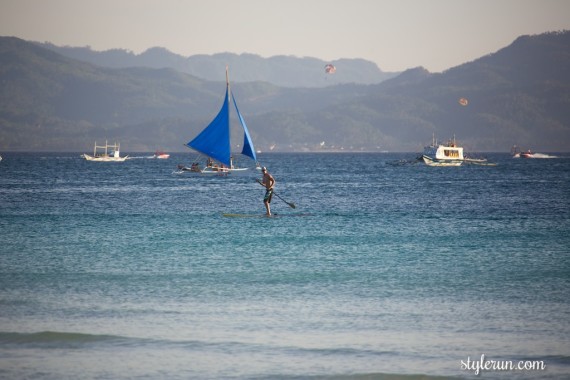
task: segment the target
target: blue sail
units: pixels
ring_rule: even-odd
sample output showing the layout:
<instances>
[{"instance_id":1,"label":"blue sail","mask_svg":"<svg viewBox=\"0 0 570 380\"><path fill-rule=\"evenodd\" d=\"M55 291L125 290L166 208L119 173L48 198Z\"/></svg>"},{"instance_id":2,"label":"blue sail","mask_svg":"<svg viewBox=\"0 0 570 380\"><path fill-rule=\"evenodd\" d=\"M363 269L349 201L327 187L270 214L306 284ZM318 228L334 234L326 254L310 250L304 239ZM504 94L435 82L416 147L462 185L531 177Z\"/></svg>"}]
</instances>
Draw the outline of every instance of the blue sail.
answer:
<instances>
[{"instance_id":1,"label":"blue sail","mask_svg":"<svg viewBox=\"0 0 570 380\"><path fill-rule=\"evenodd\" d=\"M239 119L244 132L244 141L243 148L241 153L257 161L255 150L248 130L245 122L238 108L234 95L230 92L229 81L228 70L226 67L226 91L223 105L216 117L210 123L198 136L185 145L213 159L230 168L232 164L231 160L230 131L230 102L229 97L230 93Z\"/></svg>"},{"instance_id":2,"label":"blue sail","mask_svg":"<svg viewBox=\"0 0 570 380\"><path fill-rule=\"evenodd\" d=\"M255 161L257 161L255 150L247 127L245 121L242 116L239 110L234 96L232 91L232 99L240 121L244 131L244 139L243 148L241 153L251 158Z\"/></svg>"},{"instance_id":3,"label":"blue sail","mask_svg":"<svg viewBox=\"0 0 570 380\"><path fill-rule=\"evenodd\" d=\"M230 143L230 132L229 113L228 88L226 88L226 93L223 104L221 109L213 121L195 138L188 143L186 145L212 158L229 167L230 165L231 152Z\"/></svg>"}]
</instances>

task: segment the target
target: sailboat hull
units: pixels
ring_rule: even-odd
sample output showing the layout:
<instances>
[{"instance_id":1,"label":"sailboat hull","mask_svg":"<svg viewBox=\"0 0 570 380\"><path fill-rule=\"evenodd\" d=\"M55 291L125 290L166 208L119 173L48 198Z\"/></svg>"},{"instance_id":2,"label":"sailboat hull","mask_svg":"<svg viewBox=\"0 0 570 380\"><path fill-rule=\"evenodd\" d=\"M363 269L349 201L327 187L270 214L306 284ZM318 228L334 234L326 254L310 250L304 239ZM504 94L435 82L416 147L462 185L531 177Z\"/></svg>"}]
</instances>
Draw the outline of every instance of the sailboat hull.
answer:
<instances>
[{"instance_id":1,"label":"sailboat hull","mask_svg":"<svg viewBox=\"0 0 570 380\"><path fill-rule=\"evenodd\" d=\"M96 157L85 154L83 154L83 156L87 161L102 162L124 162L127 158L128 160L128 156L124 157L103 156L98 156Z\"/></svg>"},{"instance_id":2,"label":"sailboat hull","mask_svg":"<svg viewBox=\"0 0 570 380\"><path fill-rule=\"evenodd\" d=\"M422 156L424 162L429 166L459 166L462 164L463 160L452 160L448 159L442 160L438 159L434 159L426 155Z\"/></svg>"},{"instance_id":3,"label":"sailboat hull","mask_svg":"<svg viewBox=\"0 0 570 380\"><path fill-rule=\"evenodd\" d=\"M235 173L242 173L248 170L248 168L215 168L207 167L200 171L200 173L204 174L225 175Z\"/></svg>"},{"instance_id":4,"label":"sailboat hull","mask_svg":"<svg viewBox=\"0 0 570 380\"><path fill-rule=\"evenodd\" d=\"M198 166L187 167L180 164L178 168L180 172L188 172L198 174L213 175L226 176L224 175L234 174L234 175L243 173L247 172L250 168L236 168L238 167L230 168L221 168L218 166L209 166L202 169Z\"/></svg>"}]
</instances>

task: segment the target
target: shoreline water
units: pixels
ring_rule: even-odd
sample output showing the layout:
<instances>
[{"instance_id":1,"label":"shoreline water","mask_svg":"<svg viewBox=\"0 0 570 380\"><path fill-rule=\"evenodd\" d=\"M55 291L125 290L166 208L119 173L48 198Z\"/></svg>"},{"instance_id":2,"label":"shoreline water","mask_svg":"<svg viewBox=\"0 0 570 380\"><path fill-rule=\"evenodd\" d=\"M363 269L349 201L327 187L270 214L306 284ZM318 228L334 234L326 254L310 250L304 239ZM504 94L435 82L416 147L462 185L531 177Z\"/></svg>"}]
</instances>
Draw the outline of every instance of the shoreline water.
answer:
<instances>
[{"instance_id":1,"label":"shoreline water","mask_svg":"<svg viewBox=\"0 0 570 380\"><path fill-rule=\"evenodd\" d=\"M236 378L375 378L404 379L449 377L472 378L474 371L462 370L460 361L484 356L492 360L544 360L545 371L485 371L484 378L565 378L570 368L569 327L570 264L569 259L570 201L566 195L570 176L570 159L518 161L505 154L493 155L497 167L430 168L424 165L391 165L409 154L274 154L259 157L277 179L277 192L310 216L299 218L223 218L223 212L263 213L263 190L254 181L258 173L236 178L175 175L172 170L188 155L174 155L168 160L137 160L113 164L89 163L72 154L24 154L0 164L0 355L0 378ZM272 210L288 213L287 205L273 201Z\"/></svg>"}]
</instances>

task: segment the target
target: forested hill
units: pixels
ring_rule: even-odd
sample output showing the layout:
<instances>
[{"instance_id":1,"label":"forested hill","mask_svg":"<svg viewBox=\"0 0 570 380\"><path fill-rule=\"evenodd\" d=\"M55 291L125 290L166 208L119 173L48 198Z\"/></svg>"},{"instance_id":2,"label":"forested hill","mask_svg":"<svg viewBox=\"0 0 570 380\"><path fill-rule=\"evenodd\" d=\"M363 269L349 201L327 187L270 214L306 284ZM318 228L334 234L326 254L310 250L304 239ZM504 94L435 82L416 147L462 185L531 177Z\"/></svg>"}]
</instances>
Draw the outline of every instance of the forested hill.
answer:
<instances>
[{"instance_id":1,"label":"forested hill","mask_svg":"<svg viewBox=\"0 0 570 380\"><path fill-rule=\"evenodd\" d=\"M470 150L489 151L506 151L514 144L527 148L554 151L570 151L570 31L564 31L531 36L521 36L510 45L496 52L448 70L440 74L432 74L421 68L411 69L395 78L373 87L368 96L323 110L314 115L311 124L321 125L328 119L328 132L340 136L350 134L355 130L368 130L370 141L381 142L377 145L390 150L419 150L418 138L424 135L429 139L433 132L442 140L456 135ZM468 101L465 107L459 103L460 98Z\"/></svg>"},{"instance_id":2,"label":"forested hill","mask_svg":"<svg viewBox=\"0 0 570 380\"><path fill-rule=\"evenodd\" d=\"M245 54L222 53L210 55L194 55L186 57L173 53L164 48L154 47L140 54L136 54L124 49L114 49L100 52L92 50L88 47L80 47L58 46L48 43L43 43L39 45L71 58L104 67L115 68L141 67L154 68L169 68L207 80L218 81L227 64L240 75L232 79L234 83L261 81L273 84L277 86L293 88L298 87L323 87L346 83L367 84L376 84L398 75L398 73L382 72L375 63L362 59L342 59L331 61L324 61L313 57L275 56L266 58L253 54ZM327 73L324 67L331 64L335 67L336 71Z\"/></svg>"},{"instance_id":3,"label":"forested hill","mask_svg":"<svg viewBox=\"0 0 570 380\"><path fill-rule=\"evenodd\" d=\"M266 151L271 145L277 150L362 150L419 151L424 143L429 142L433 133L442 140L454 136L470 151L508 151L513 144L539 151L570 151L570 31L519 37L510 45L496 52L438 74L430 73L420 67L406 71L398 76L375 85L344 84L320 88L283 88L264 82L238 82L242 72L230 66L232 88L257 148ZM10 37L0 37L0 150L45 150L87 151L95 140L118 139L125 151L152 151L158 148L174 151L184 150L183 144L195 136L218 112L225 89L225 66L217 75L217 81L208 81L171 69L133 68L106 68L69 58L33 43Z\"/></svg>"}]
</instances>

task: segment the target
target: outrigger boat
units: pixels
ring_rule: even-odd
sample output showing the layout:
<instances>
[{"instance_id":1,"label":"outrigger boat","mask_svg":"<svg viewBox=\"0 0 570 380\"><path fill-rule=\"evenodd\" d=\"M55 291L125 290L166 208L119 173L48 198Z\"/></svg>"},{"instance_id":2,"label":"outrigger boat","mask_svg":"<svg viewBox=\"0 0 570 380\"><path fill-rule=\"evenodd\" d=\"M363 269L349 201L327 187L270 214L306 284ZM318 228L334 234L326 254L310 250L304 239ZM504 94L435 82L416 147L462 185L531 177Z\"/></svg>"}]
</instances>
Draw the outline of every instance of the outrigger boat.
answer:
<instances>
[{"instance_id":1,"label":"outrigger boat","mask_svg":"<svg viewBox=\"0 0 570 380\"><path fill-rule=\"evenodd\" d=\"M449 140L446 144L440 144L436 142L435 133L432 138L432 144L424 148L424 152L421 158L428 166L459 166L464 163L480 165L494 166L496 164L487 163L487 159L468 158L464 156L463 147L459 147L457 144L454 136L453 140Z\"/></svg>"},{"instance_id":2,"label":"outrigger boat","mask_svg":"<svg viewBox=\"0 0 570 380\"><path fill-rule=\"evenodd\" d=\"M95 142L93 155L83 154L82 157L89 161L104 162L123 162L128 159L128 155L124 157L120 157L120 144L116 143L112 145L107 143L107 140L105 144L106 145L98 146L96 142ZM98 151L98 148L103 150L102 152ZM113 150L109 153L110 148Z\"/></svg>"},{"instance_id":3,"label":"outrigger boat","mask_svg":"<svg viewBox=\"0 0 570 380\"><path fill-rule=\"evenodd\" d=\"M424 152L422 158L425 163L430 166L459 166L464 162L463 147L458 147L455 140L455 137L446 144L440 144L436 142L435 133L432 138L432 144L424 148Z\"/></svg>"},{"instance_id":4,"label":"outrigger boat","mask_svg":"<svg viewBox=\"0 0 570 380\"><path fill-rule=\"evenodd\" d=\"M206 163L203 167L196 161L189 167L182 165L178 165L179 171L185 171L206 174L211 174L226 175L235 172L242 172L249 169L245 167L237 167L234 163L230 145L230 95L242 128L244 133L244 140L241 154L249 157L257 163L255 150L248 130L245 122L239 110L234 96L230 89L228 71L226 66L226 91L223 104L218 114L202 132L192 140L185 145L195 150L208 158Z\"/></svg>"}]
</instances>

